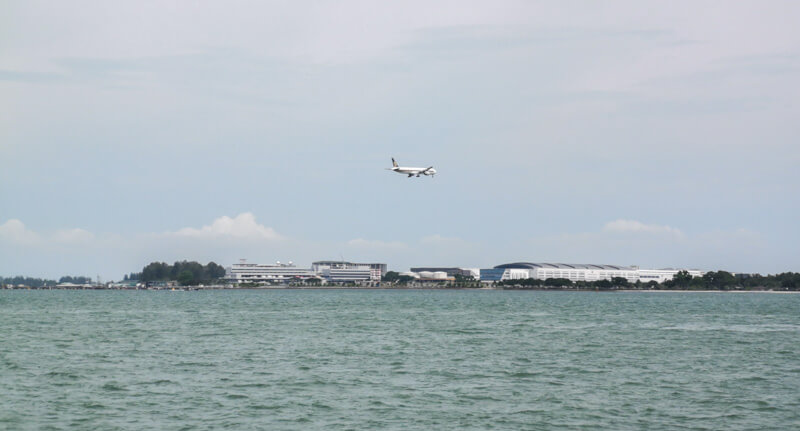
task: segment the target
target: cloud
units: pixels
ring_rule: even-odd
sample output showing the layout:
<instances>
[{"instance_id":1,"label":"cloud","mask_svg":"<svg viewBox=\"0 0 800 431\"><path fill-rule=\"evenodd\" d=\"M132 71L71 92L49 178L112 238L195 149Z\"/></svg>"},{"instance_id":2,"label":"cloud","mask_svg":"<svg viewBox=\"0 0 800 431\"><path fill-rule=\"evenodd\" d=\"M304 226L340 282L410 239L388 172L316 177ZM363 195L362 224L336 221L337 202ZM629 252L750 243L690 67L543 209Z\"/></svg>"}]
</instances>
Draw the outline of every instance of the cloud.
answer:
<instances>
[{"instance_id":1,"label":"cloud","mask_svg":"<svg viewBox=\"0 0 800 431\"><path fill-rule=\"evenodd\" d=\"M0 226L0 240L6 241L17 244L33 244L39 242L41 239L40 235L35 232L28 229L26 227L19 219L11 219Z\"/></svg>"},{"instance_id":2,"label":"cloud","mask_svg":"<svg viewBox=\"0 0 800 431\"><path fill-rule=\"evenodd\" d=\"M92 233L83 229L77 228L71 229L65 229L56 231L52 238L54 241L62 243L87 243L95 239L95 235Z\"/></svg>"},{"instance_id":3,"label":"cloud","mask_svg":"<svg viewBox=\"0 0 800 431\"><path fill-rule=\"evenodd\" d=\"M420 239L420 242L424 244L438 244L452 242L457 241L455 242L462 241L458 238L452 237L454 238L445 237L439 234L435 234L433 235L427 236Z\"/></svg>"},{"instance_id":4,"label":"cloud","mask_svg":"<svg viewBox=\"0 0 800 431\"><path fill-rule=\"evenodd\" d=\"M684 235L681 230L665 225L647 224L634 220L629 220L619 219L617 220L606 223L603 229L604 232L619 233L635 233L658 234L668 234L682 237Z\"/></svg>"},{"instance_id":5,"label":"cloud","mask_svg":"<svg viewBox=\"0 0 800 431\"><path fill-rule=\"evenodd\" d=\"M0 70L0 81L25 82L29 83L34 82L52 82L64 79L59 75L50 73L38 72L7 70Z\"/></svg>"},{"instance_id":6,"label":"cloud","mask_svg":"<svg viewBox=\"0 0 800 431\"><path fill-rule=\"evenodd\" d=\"M420 239L420 244L431 247L452 248L456 249L470 247L471 245L469 242L457 237L446 237L439 234L433 234L435 235L426 236Z\"/></svg>"},{"instance_id":7,"label":"cloud","mask_svg":"<svg viewBox=\"0 0 800 431\"><path fill-rule=\"evenodd\" d=\"M415 266L480 266L481 256L487 252L476 243L456 237L447 237L440 234L434 234L415 238L409 238L407 242L376 240L360 238L350 240L345 245L349 248L345 251L350 259L357 260L379 261L388 263L391 268L402 270Z\"/></svg>"},{"instance_id":8,"label":"cloud","mask_svg":"<svg viewBox=\"0 0 800 431\"><path fill-rule=\"evenodd\" d=\"M285 239L271 228L258 223L253 213L242 213L235 217L222 216L214 220L208 225L197 228L187 227L177 231L164 233L148 232L125 234L106 233L98 234L79 228L65 228L49 231L38 231L30 229L19 219L11 219L0 224L0 275L15 274L56 277L66 274L102 274L104 278L118 278L120 274L138 270L150 261L196 260L203 262L214 261L221 264L228 264L238 258L252 256L261 261L268 261L285 256L292 257L298 254L298 241L279 241Z\"/></svg>"},{"instance_id":9,"label":"cloud","mask_svg":"<svg viewBox=\"0 0 800 431\"><path fill-rule=\"evenodd\" d=\"M175 232L168 232L168 235L205 239L228 238L265 240L271 241L284 239L274 229L265 226L256 222L255 215L249 212L245 212L240 214L233 218L227 216L223 216L216 219L209 225L206 225L198 229L189 227L183 228Z\"/></svg>"},{"instance_id":10,"label":"cloud","mask_svg":"<svg viewBox=\"0 0 800 431\"><path fill-rule=\"evenodd\" d=\"M27 228L24 223L17 219L11 219L0 226L0 241L8 242L19 245L34 246L61 244L89 243L95 239L95 235L89 231L79 228L65 229L61 229L51 233L40 233Z\"/></svg>"},{"instance_id":11,"label":"cloud","mask_svg":"<svg viewBox=\"0 0 800 431\"><path fill-rule=\"evenodd\" d=\"M638 265L644 268L683 267L709 270L758 271L756 266L758 257L766 251L767 243L760 233L747 229L717 230L687 234L677 228L665 225L647 224L638 221L619 219L607 223L598 231L542 236L531 240L528 245L535 254L524 257L533 261L558 261L578 263L600 263L630 265Z\"/></svg>"},{"instance_id":12,"label":"cloud","mask_svg":"<svg viewBox=\"0 0 800 431\"><path fill-rule=\"evenodd\" d=\"M368 240L361 238L357 238L347 242L347 245L352 247L368 249L403 249L408 247L404 242L395 241Z\"/></svg>"}]
</instances>

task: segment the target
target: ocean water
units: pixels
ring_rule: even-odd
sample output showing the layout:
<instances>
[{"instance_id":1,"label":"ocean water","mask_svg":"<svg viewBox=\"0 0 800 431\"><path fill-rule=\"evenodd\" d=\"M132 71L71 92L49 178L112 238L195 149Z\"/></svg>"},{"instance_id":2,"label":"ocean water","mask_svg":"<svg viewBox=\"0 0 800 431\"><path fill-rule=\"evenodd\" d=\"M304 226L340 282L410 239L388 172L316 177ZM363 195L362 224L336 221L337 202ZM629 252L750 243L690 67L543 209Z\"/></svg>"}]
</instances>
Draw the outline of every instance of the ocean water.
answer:
<instances>
[{"instance_id":1,"label":"ocean water","mask_svg":"<svg viewBox=\"0 0 800 431\"><path fill-rule=\"evenodd\" d=\"M0 291L0 429L17 430L306 430L310 429L389 430L495 429L500 430L596 429L611 430L800 430L800 295L757 293L625 293L435 290L247 290L243 291Z\"/></svg>"}]
</instances>

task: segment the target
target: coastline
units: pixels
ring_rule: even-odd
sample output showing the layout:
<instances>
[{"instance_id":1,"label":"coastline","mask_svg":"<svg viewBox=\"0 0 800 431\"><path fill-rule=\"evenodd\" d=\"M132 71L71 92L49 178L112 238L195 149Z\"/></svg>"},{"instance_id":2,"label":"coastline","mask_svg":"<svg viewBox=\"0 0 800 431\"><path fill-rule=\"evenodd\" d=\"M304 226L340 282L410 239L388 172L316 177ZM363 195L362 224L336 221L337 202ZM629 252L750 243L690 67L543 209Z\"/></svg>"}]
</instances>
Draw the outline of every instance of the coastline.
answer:
<instances>
[{"instance_id":1,"label":"coastline","mask_svg":"<svg viewBox=\"0 0 800 431\"><path fill-rule=\"evenodd\" d=\"M640 290L636 289L622 289L618 292L674 292L678 293L682 292L687 293L782 293L800 293L800 291L782 290L691 290L685 289L679 290L657 289L644 289Z\"/></svg>"},{"instance_id":2,"label":"coastline","mask_svg":"<svg viewBox=\"0 0 800 431\"><path fill-rule=\"evenodd\" d=\"M483 291L526 291L559 292L636 293L662 292L667 293L749 293L794 294L800 293L800 291L786 290L703 290L677 289L609 289L605 290L591 289L563 289L553 288L549 289L535 288L510 288L502 286L470 287L455 287L439 286L435 287L417 286L395 286L391 287L375 286L273 286L251 287L205 286L185 286L173 288L118 288L96 287L43 287L39 288L23 287L2 288L0 291L7 290L38 291L53 290L76 291L197 291L226 290L460 290Z\"/></svg>"}]
</instances>

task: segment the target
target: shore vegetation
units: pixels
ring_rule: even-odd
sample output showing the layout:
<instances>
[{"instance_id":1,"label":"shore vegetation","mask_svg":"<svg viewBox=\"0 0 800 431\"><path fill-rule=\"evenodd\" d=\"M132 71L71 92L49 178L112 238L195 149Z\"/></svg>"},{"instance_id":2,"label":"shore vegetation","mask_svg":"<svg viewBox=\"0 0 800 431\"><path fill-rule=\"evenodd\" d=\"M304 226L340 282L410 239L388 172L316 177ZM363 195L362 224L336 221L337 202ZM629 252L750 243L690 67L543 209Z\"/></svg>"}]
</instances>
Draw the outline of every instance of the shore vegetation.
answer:
<instances>
[{"instance_id":1,"label":"shore vegetation","mask_svg":"<svg viewBox=\"0 0 800 431\"><path fill-rule=\"evenodd\" d=\"M139 280L140 282L149 283L163 281L176 281L183 286L214 283L225 276L225 268L213 262L203 265L195 261L187 261L177 261L171 265L164 262L152 262L144 267L140 273L131 273L125 276L124 280Z\"/></svg>"},{"instance_id":2,"label":"shore vegetation","mask_svg":"<svg viewBox=\"0 0 800 431\"><path fill-rule=\"evenodd\" d=\"M91 284L92 280L91 277L85 276L62 276L57 281L52 279L37 278L24 276L4 277L0 276L0 286L24 286L33 288L52 287L62 283L81 284Z\"/></svg>"},{"instance_id":3,"label":"shore vegetation","mask_svg":"<svg viewBox=\"0 0 800 431\"><path fill-rule=\"evenodd\" d=\"M800 273L789 272L772 275L746 274L735 275L726 271L708 271L701 277L694 277L686 271L679 271L672 279L659 283L655 281L644 282L640 281L633 283L622 277L616 277L610 280L584 281L573 281L561 278L552 278L544 280L536 279L527 279L507 280L496 282L495 286L509 288L522 288L606 290L634 289L645 290L769 290L800 291Z\"/></svg>"}]
</instances>

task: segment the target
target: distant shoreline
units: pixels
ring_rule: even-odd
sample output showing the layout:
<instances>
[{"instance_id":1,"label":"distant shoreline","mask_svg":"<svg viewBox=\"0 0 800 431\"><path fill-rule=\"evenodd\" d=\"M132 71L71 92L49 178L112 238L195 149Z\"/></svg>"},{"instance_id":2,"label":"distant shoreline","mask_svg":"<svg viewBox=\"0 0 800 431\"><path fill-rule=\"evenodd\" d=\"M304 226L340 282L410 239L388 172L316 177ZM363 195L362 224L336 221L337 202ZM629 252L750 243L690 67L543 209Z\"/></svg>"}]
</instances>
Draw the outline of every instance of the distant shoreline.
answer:
<instances>
[{"instance_id":1,"label":"distant shoreline","mask_svg":"<svg viewBox=\"0 0 800 431\"><path fill-rule=\"evenodd\" d=\"M693 293L800 293L800 291L782 290L709 290L687 290L651 289L622 289L616 291L623 292L674 292L678 293L682 292Z\"/></svg>"},{"instance_id":2,"label":"distant shoreline","mask_svg":"<svg viewBox=\"0 0 800 431\"><path fill-rule=\"evenodd\" d=\"M703 290L675 289L610 289L606 290L590 289L567 289L553 288L549 289L537 288L510 288L502 286L472 287L432 287L410 286L395 287L357 286L274 286L252 287L202 286L187 286L172 288L117 288L95 287L54 287L41 287L37 288L25 287L0 288L0 291L7 290L25 290L32 291L53 290L76 291L179 291L244 290L383 290L459 290L482 291L490 290L505 291L530 291L553 292L567 292L628 293L632 292L639 293L659 292L672 293L775 293L782 294L787 293L792 294L800 293L800 291L784 290Z\"/></svg>"}]
</instances>

